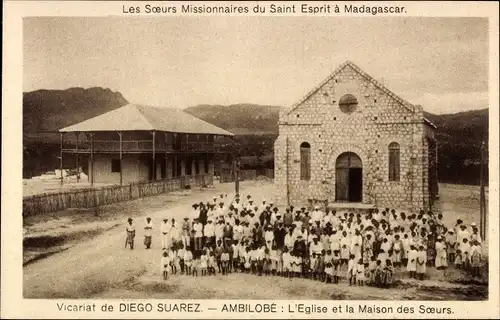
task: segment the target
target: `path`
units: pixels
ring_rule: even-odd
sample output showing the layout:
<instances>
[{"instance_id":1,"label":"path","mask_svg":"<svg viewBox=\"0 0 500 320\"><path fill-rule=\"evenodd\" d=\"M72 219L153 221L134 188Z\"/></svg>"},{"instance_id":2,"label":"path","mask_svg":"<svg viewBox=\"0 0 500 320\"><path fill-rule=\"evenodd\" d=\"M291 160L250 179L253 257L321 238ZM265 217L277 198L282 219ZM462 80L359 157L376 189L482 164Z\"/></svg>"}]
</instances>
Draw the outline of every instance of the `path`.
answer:
<instances>
[{"instance_id":1,"label":"path","mask_svg":"<svg viewBox=\"0 0 500 320\"><path fill-rule=\"evenodd\" d=\"M211 197L222 192L228 193L228 198L235 196L232 192L233 184L222 184L213 189L207 189L203 192L194 192L189 196L181 198L178 203L166 209L149 212L142 212L142 218L136 217L135 221L137 233L135 250L124 250L125 235L122 227L114 228L88 241L76 245L65 251L32 263L24 267L24 298L79 298L88 297L119 283L133 278L143 273L152 266L151 264L160 253L158 228L163 217L174 218L179 221L190 212L192 203L202 200L206 201ZM273 184L253 182L247 184L243 183L241 187L241 194L250 193L261 198L271 193ZM156 234L153 238L153 250L144 250L142 232L145 222L145 215L151 216L156 229ZM123 213L123 221L126 221L127 214ZM152 201L149 197L141 201Z\"/></svg>"},{"instance_id":2,"label":"path","mask_svg":"<svg viewBox=\"0 0 500 320\"><path fill-rule=\"evenodd\" d=\"M174 218L179 221L191 211L191 204L196 201L206 201L215 195L228 192L228 198L233 196L231 184L222 184L213 189L193 190L186 195L164 195L137 200L113 207L111 211L124 222L129 213L135 212L135 218L137 233L135 250L124 249L124 225L111 229L87 241L80 243L65 251L32 263L24 267L24 298L155 298L188 299L220 298L231 299L342 299L368 300L372 299L419 300L468 300L487 299L487 286L467 285L449 282L463 277L451 268L446 277L432 268L428 269L430 280L418 281L404 279L394 288L386 290L370 287L350 287L344 279L339 285L326 284L306 279L295 279L291 280L278 277L263 277L247 274L232 274L226 277L220 275L194 278L180 275L172 276L166 282L161 280L159 265L161 253L158 227L163 217ZM268 182L244 182L240 188L243 195L250 193L257 200L270 197L274 186ZM145 216L151 216L155 225L152 250L144 250L142 233ZM159 209L167 205L169 209Z\"/></svg>"}]
</instances>

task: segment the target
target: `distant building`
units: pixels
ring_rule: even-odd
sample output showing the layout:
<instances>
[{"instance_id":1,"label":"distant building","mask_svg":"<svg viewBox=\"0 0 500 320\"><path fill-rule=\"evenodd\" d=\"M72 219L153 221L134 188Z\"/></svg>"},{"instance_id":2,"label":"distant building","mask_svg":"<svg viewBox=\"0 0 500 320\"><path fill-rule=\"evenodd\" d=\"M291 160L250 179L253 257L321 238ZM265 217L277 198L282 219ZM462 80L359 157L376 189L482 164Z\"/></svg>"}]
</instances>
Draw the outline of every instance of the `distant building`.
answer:
<instances>
[{"instance_id":1,"label":"distant building","mask_svg":"<svg viewBox=\"0 0 500 320\"><path fill-rule=\"evenodd\" d=\"M179 109L153 107L131 104L119 108L60 130L63 135L61 139L62 157L66 154L83 155L88 159L88 169L90 182L122 184L195 175L214 175L214 157L219 151L217 141L219 137L229 137L233 134L193 116ZM77 138L70 148L63 146L63 137L69 133L74 133Z\"/></svg>"},{"instance_id":2,"label":"distant building","mask_svg":"<svg viewBox=\"0 0 500 320\"><path fill-rule=\"evenodd\" d=\"M294 206L327 201L330 206L348 207L367 207L374 206L417 210L431 208L438 195L437 166L438 153L434 125L424 118L422 107L410 104L394 94L350 61L344 63L325 80L297 103L280 114L279 125L279 135L275 143L275 179L277 202Z\"/></svg>"}]
</instances>

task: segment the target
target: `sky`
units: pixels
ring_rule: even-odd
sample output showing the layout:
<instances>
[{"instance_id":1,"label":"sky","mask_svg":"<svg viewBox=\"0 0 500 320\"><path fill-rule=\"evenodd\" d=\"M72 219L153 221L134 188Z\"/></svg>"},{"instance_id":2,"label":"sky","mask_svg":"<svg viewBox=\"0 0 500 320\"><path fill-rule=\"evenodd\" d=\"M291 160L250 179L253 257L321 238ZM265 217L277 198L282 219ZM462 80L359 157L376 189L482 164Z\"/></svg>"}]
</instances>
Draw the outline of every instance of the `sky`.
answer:
<instances>
[{"instance_id":1,"label":"sky","mask_svg":"<svg viewBox=\"0 0 500 320\"><path fill-rule=\"evenodd\" d=\"M154 18L137 16L133 17L37 17L23 18L23 92L44 89L64 89L72 87L102 87L121 92L129 102L150 105L182 108L200 104L213 104L226 105L240 103L289 106L295 103L336 69L339 64L349 59L396 94L414 104L421 104L425 111L440 114L451 113L488 107L488 20L479 18L431 18L277 17L235 17L183 16Z\"/></svg>"}]
</instances>

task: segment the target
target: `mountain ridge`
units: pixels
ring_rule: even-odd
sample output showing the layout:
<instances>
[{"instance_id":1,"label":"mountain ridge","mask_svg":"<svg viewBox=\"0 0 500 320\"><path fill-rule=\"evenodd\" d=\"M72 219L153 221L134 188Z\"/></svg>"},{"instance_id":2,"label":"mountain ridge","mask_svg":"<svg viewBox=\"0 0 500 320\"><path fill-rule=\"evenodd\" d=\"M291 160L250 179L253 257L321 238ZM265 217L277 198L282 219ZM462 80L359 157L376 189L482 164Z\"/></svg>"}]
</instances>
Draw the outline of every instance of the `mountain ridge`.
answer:
<instances>
[{"instance_id":1,"label":"mountain ridge","mask_svg":"<svg viewBox=\"0 0 500 320\"><path fill-rule=\"evenodd\" d=\"M23 146L25 150L23 165L23 174L47 168L51 170L59 165L56 162L59 146L59 136L56 132L62 128L123 106L129 103L121 93L107 88L96 87L88 88L74 87L64 90L37 90L23 93ZM439 168L440 182L477 183L479 175L479 150L482 140L488 145L488 108L484 109L465 111L441 115L424 112L424 116L437 126L436 134L439 145ZM218 105L202 104L188 107L182 110L190 114L233 133L237 136L240 155L251 157L272 157L274 140L278 134L278 123L280 106L238 103L230 105ZM272 166L272 160L265 165Z\"/></svg>"}]
</instances>

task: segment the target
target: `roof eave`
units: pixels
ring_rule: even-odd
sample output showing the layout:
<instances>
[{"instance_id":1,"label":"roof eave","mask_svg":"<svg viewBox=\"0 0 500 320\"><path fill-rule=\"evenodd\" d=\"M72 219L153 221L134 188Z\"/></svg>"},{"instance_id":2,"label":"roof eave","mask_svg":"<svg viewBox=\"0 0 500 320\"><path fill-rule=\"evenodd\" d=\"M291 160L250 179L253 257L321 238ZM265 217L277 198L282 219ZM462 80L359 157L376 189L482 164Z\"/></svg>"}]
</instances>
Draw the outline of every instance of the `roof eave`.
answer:
<instances>
[{"instance_id":1,"label":"roof eave","mask_svg":"<svg viewBox=\"0 0 500 320\"><path fill-rule=\"evenodd\" d=\"M122 132L143 131L162 131L164 130L150 129L124 129L120 130L110 129L97 129L79 130L73 129L70 127L66 127L61 129L57 131L61 133L82 132ZM223 132L218 132L194 133L178 131L164 131L167 132L179 133L190 134L208 134L212 135L229 136L234 136L234 134L230 132L227 131Z\"/></svg>"},{"instance_id":2,"label":"roof eave","mask_svg":"<svg viewBox=\"0 0 500 320\"><path fill-rule=\"evenodd\" d=\"M435 129L437 129L437 126L429 120L428 119L424 117L424 123L434 128Z\"/></svg>"}]
</instances>

